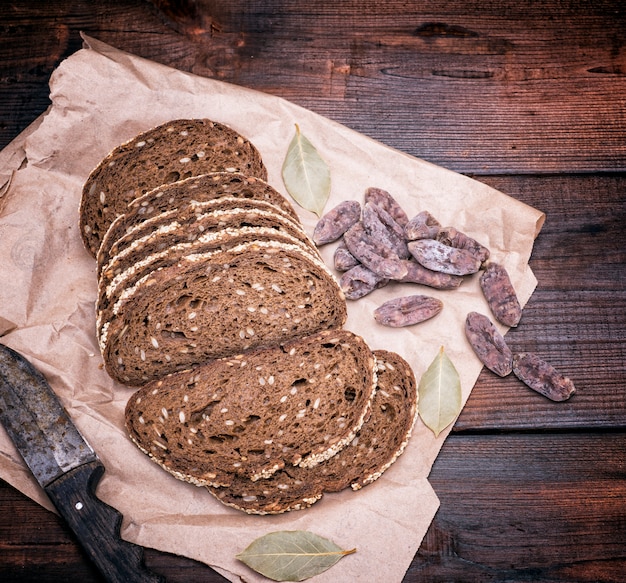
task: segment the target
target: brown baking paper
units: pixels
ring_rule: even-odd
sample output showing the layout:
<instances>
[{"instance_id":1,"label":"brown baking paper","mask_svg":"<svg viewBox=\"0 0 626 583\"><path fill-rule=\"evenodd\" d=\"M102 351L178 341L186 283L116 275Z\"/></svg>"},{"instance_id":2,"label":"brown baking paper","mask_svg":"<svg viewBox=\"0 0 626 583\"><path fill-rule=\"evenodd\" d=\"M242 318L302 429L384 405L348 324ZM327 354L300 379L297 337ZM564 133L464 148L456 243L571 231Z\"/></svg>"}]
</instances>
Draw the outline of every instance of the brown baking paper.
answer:
<instances>
[{"instance_id":1,"label":"brown baking paper","mask_svg":"<svg viewBox=\"0 0 626 583\"><path fill-rule=\"evenodd\" d=\"M133 390L114 383L102 369L95 333L96 264L83 248L78 229L78 208L82 185L91 170L111 149L140 132L174 118L207 117L231 126L252 141L262 153L272 185L286 195L279 170L297 124L331 166L332 190L327 210L346 198L362 201L365 188L376 185L392 193L411 216L426 208L445 225L452 225L489 246L493 259L506 265L523 306L537 283L528 265L533 243L544 220L542 213L476 181L389 148L347 128L279 98L210 79L200 78L125 53L85 36L85 48L63 61L50 80L52 107L0 154L0 340L24 354L43 372L107 468L97 495L124 514L123 537L141 545L187 556L213 566L233 581L264 581L234 557L258 536L280 529L305 529L327 537L346 549L358 549L314 581L331 582L376 581L401 581L440 503L426 478L451 427L435 438L419 419L405 453L378 481L360 491L328 495L308 510L267 517L250 516L220 504L205 490L172 478L136 449L123 430L123 409ZM465 315L472 310L489 313L475 276L471 276L455 291L437 291L411 284L392 284L350 305L347 328L363 336L373 349L392 349L408 359L418 379L443 345L460 373L464 404L482 367L466 341L463 330ZM375 324L371 311L390 297L423 292L443 299L444 309L438 317L414 327L391 329ZM51 504L32 478L4 432L0 429L0 476L49 509ZM318 217L298 208L305 227L311 233ZM329 266L335 244L322 249Z\"/></svg>"}]
</instances>

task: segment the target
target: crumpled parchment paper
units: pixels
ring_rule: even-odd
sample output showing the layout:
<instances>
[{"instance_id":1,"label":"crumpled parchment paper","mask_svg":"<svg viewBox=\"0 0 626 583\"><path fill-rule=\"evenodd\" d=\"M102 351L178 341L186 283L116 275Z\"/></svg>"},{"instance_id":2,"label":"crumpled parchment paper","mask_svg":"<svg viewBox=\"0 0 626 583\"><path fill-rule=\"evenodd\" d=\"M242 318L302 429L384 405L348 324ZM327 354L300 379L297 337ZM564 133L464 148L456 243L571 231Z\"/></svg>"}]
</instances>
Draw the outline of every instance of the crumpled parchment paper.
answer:
<instances>
[{"instance_id":1,"label":"crumpled parchment paper","mask_svg":"<svg viewBox=\"0 0 626 583\"><path fill-rule=\"evenodd\" d=\"M544 214L481 183L387 147L345 127L277 97L181 72L115 49L86 36L84 48L62 62L50 80L52 107L0 154L0 341L23 353L45 374L77 425L105 464L106 471L97 495L124 514L122 537L144 546L187 556L215 567L231 581L264 581L234 557L256 538L276 529L306 529L331 539L344 548L358 548L314 581L327 582L380 581L401 581L440 504L426 477L451 427L435 438L419 419L404 455L375 483L356 493L351 491L328 495L308 510L263 517L249 516L220 504L203 489L174 479L145 457L127 438L123 427L124 406L134 390L114 383L103 370L95 336L96 263L83 248L78 229L78 209L83 181L102 158L118 144L151 127L175 118L207 117L231 126L256 144L268 168L270 184L286 195L280 171L296 122L331 166L332 190L327 210L346 199L362 200L366 187L376 186L390 191L410 216L427 209L444 224L454 226L491 248L492 258L505 264L524 306L537 284L528 264L534 240L543 224ZM460 373L465 403L482 367L464 338L463 325L467 311L489 312L479 288L477 276L471 276L455 291L437 291L411 284L389 285L350 305L347 328L363 336L373 349L395 350L409 361L418 379L443 345ZM375 324L371 311L390 297L423 292L443 299L445 308L438 317L414 327L392 330ZM0 476L43 506L52 507L0 427ZM318 217L298 208L304 225L311 234ZM334 245L327 245L322 253L330 266Z\"/></svg>"}]
</instances>

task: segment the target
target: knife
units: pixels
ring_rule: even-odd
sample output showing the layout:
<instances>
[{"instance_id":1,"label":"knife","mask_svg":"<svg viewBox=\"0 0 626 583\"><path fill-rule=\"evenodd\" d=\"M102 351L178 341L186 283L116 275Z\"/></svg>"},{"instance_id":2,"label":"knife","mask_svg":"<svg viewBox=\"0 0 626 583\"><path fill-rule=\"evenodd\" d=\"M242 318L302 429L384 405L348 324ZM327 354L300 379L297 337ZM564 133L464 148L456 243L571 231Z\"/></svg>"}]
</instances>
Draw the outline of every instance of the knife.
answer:
<instances>
[{"instance_id":1,"label":"knife","mask_svg":"<svg viewBox=\"0 0 626 583\"><path fill-rule=\"evenodd\" d=\"M60 514L65 519L92 560L107 580L116 583L148 583L165 582L164 578L149 571L143 564L143 548L120 538L122 516L117 510L98 499L95 494L96 487L104 472L104 467L94 451L79 432L45 378L33 365L17 352L0 343L0 420L29 468Z\"/></svg>"}]
</instances>

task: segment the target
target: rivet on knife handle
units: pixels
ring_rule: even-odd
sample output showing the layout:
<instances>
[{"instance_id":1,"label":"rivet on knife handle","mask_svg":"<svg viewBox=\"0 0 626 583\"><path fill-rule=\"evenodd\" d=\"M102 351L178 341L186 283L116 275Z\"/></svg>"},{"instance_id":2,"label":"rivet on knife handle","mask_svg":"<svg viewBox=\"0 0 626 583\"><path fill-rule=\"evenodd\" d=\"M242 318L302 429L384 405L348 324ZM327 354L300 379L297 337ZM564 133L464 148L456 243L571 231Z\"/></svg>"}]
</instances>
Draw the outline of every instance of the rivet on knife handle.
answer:
<instances>
[{"instance_id":1,"label":"rivet on knife handle","mask_svg":"<svg viewBox=\"0 0 626 583\"><path fill-rule=\"evenodd\" d=\"M119 532L123 516L115 509L98 499L95 494L95 488L104 471L103 465L97 460L74 469L60 477L45 488L46 492L58 510L78 537L89 556L107 580L113 583L153 583L166 581L165 579L147 570L143 563L143 548L121 539Z\"/></svg>"}]
</instances>

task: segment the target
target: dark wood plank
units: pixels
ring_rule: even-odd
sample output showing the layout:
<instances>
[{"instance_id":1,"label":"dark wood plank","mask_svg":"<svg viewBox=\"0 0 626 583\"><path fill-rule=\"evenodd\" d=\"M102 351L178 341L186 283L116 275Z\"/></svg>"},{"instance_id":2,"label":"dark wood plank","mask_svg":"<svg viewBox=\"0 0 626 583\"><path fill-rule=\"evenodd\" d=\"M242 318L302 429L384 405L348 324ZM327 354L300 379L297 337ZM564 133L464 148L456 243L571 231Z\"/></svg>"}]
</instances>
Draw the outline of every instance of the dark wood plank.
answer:
<instances>
[{"instance_id":1,"label":"dark wood plank","mask_svg":"<svg viewBox=\"0 0 626 583\"><path fill-rule=\"evenodd\" d=\"M621 582L626 564L626 475L622 457L614 453L626 451L626 432L582 434L575 433L522 435L450 436L434 465L430 480L441 501L441 506L404 581L413 582L454 581L458 583L480 581L590 582L594 581ZM76 546L71 534L55 515L42 509L0 481L0 503L3 509L10 505L14 512L3 513L0 522L0 541L11 541L0 546L0 576L11 581L99 581L98 577ZM172 581L218 582L223 580L207 567L185 559L147 550L146 564Z\"/></svg>"},{"instance_id":2,"label":"dark wood plank","mask_svg":"<svg viewBox=\"0 0 626 583\"><path fill-rule=\"evenodd\" d=\"M454 581L458 583L481 581L586 582L622 582L626 571L626 476L622 456L614 455L626 449L626 433L586 434L449 437L434 465L430 479L441 501L441 506L407 576L406 581Z\"/></svg>"},{"instance_id":3,"label":"dark wood plank","mask_svg":"<svg viewBox=\"0 0 626 583\"><path fill-rule=\"evenodd\" d=\"M69 583L99 583L105 581L89 560L69 528L57 515L41 507L0 479L0 570L0 580L10 582L56 583L62 581ZM147 549L144 553L145 564L155 572L165 576L170 582L223 583L227 580L205 565L183 557Z\"/></svg>"},{"instance_id":4,"label":"dark wood plank","mask_svg":"<svg viewBox=\"0 0 626 583\"><path fill-rule=\"evenodd\" d=\"M13 3L6 16L0 48L0 62L18 57L17 67L2 76L0 90L2 145L44 109L45 81L53 66L79 45L79 29L121 48L181 69L277 94L343 123L389 145L458 171L487 173L626 170L626 86L625 11L619 3L606 0L590 9L587 3L551 1L532 9L513 0L502 0L490 3L455 1L439 3L371 2L345 3L321 1L299 4L280 1L236 3L204 0L183 3L177 22L169 10L171 28L145 1L131 0L93 4L41 1ZM23 83L38 84L34 94Z\"/></svg>"},{"instance_id":5,"label":"dark wood plank","mask_svg":"<svg viewBox=\"0 0 626 583\"><path fill-rule=\"evenodd\" d=\"M548 176L478 177L492 186L547 213L546 222L535 243L530 265L538 280L538 286L525 309L519 327L509 331L505 338L513 350L537 352L575 382L578 391L567 403L554 403L527 388L513 376L501 379L488 371L483 371L462 414L455 427L457 431L519 429L594 427L624 428L626 424L626 279L626 236L623 225L626 221L626 175L580 175L576 176Z\"/></svg>"}]
</instances>

